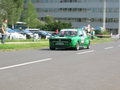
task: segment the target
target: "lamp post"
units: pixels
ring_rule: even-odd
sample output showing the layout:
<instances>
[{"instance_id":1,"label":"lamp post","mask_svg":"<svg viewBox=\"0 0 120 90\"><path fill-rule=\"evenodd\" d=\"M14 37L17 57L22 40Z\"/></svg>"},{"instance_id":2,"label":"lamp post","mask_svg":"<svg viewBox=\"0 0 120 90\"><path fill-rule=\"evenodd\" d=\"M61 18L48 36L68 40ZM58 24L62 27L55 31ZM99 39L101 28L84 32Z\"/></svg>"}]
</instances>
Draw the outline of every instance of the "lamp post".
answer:
<instances>
[{"instance_id":1,"label":"lamp post","mask_svg":"<svg viewBox=\"0 0 120 90\"><path fill-rule=\"evenodd\" d=\"M104 0L104 4L103 11L103 29L106 30L106 0Z\"/></svg>"}]
</instances>

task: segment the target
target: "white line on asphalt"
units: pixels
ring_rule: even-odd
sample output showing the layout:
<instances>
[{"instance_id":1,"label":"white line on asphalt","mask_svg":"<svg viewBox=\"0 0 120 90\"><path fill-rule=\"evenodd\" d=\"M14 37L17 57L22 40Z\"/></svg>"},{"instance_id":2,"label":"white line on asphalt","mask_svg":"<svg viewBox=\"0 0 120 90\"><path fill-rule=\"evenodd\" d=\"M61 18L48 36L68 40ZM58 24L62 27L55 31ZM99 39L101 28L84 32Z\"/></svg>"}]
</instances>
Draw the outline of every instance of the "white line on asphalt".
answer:
<instances>
[{"instance_id":1,"label":"white line on asphalt","mask_svg":"<svg viewBox=\"0 0 120 90\"><path fill-rule=\"evenodd\" d=\"M76 53L80 55L81 54L85 54L94 52L94 50L89 50L91 51L87 51L78 53Z\"/></svg>"},{"instance_id":2,"label":"white line on asphalt","mask_svg":"<svg viewBox=\"0 0 120 90\"><path fill-rule=\"evenodd\" d=\"M107 49L106 50L114 48L113 46L111 47L107 47L103 49Z\"/></svg>"},{"instance_id":3,"label":"white line on asphalt","mask_svg":"<svg viewBox=\"0 0 120 90\"><path fill-rule=\"evenodd\" d=\"M3 70L13 68L23 66L33 64L43 62L52 60L52 58L47 58L49 59L44 59L35 61L23 63L15 65L8 66L4 67L1 67L0 70Z\"/></svg>"}]
</instances>

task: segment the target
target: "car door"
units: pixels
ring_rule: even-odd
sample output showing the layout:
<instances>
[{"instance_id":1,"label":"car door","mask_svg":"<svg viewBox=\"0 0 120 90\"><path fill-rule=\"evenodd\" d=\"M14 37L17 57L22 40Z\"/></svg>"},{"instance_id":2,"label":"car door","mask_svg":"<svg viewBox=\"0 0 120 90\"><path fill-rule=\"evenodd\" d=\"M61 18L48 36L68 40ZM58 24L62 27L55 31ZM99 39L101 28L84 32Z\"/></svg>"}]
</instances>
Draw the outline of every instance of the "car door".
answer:
<instances>
[{"instance_id":1,"label":"car door","mask_svg":"<svg viewBox=\"0 0 120 90\"><path fill-rule=\"evenodd\" d=\"M82 30L80 30L79 33L79 37L81 42L80 43L83 47L84 44L84 40L85 42L84 38L85 40L84 35L84 34Z\"/></svg>"},{"instance_id":2,"label":"car door","mask_svg":"<svg viewBox=\"0 0 120 90\"><path fill-rule=\"evenodd\" d=\"M84 46L87 46L90 42L89 38L86 33L87 32L83 31L84 42Z\"/></svg>"}]
</instances>

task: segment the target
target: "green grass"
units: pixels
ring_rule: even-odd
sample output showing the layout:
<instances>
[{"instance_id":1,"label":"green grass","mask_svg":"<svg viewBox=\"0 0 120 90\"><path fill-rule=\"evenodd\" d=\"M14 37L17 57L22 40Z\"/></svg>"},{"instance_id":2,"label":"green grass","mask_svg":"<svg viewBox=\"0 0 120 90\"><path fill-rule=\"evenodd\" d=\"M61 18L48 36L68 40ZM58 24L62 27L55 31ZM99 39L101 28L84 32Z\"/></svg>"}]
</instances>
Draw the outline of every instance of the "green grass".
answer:
<instances>
[{"instance_id":1,"label":"green grass","mask_svg":"<svg viewBox=\"0 0 120 90\"><path fill-rule=\"evenodd\" d=\"M35 39L31 39L21 40L11 40L7 39L6 42L33 42L34 40ZM38 42L43 41L47 41L49 40L43 39L39 39Z\"/></svg>"},{"instance_id":2,"label":"green grass","mask_svg":"<svg viewBox=\"0 0 120 90\"><path fill-rule=\"evenodd\" d=\"M0 47L1 52L2 51L6 51L17 50L30 49L39 49L48 47L49 43L47 42L43 43L34 43L20 44L1 44Z\"/></svg>"},{"instance_id":3,"label":"green grass","mask_svg":"<svg viewBox=\"0 0 120 90\"><path fill-rule=\"evenodd\" d=\"M18 50L31 49L37 49L48 48L49 47L49 43L48 40L43 40L45 39L38 41L38 43L35 42L36 43L31 43L17 44L0 44L0 51L9 51ZM97 44L101 43L110 42L114 40L110 38L96 38L98 39L91 40L91 44ZM10 41L6 41L9 42L34 42L32 40L12 40Z\"/></svg>"},{"instance_id":4,"label":"green grass","mask_svg":"<svg viewBox=\"0 0 120 90\"><path fill-rule=\"evenodd\" d=\"M108 42L110 42L114 40L111 38L97 38L93 40L91 40L91 44L98 44Z\"/></svg>"}]
</instances>

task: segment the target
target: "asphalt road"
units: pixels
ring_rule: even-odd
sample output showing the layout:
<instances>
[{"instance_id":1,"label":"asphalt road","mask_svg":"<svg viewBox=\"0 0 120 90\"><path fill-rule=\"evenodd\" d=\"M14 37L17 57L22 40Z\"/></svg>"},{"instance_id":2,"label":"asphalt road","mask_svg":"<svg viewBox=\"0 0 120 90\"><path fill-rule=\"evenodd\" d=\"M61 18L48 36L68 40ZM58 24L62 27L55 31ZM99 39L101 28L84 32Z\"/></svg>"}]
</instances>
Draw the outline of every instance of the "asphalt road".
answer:
<instances>
[{"instance_id":1,"label":"asphalt road","mask_svg":"<svg viewBox=\"0 0 120 90\"><path fill-rule=\"evenodd\" d=\"M78 51L70 50L60 50L50 51L49 49L35 50L20 51L6 52L0 52L0 90L120 90L120 41L116 41L114 42L107 43L94 45L93 44L89 50L86 49Z\"/></svg>"}]
</instances>

